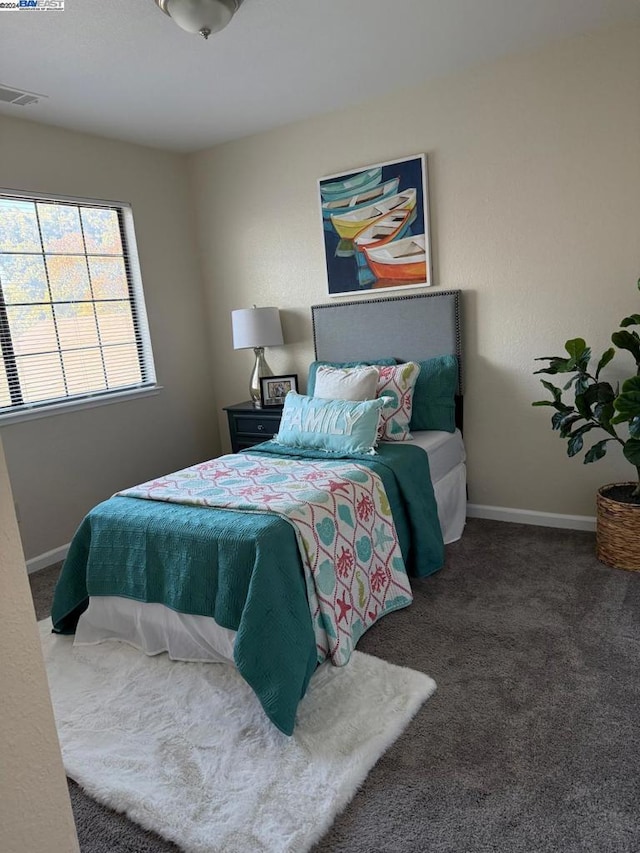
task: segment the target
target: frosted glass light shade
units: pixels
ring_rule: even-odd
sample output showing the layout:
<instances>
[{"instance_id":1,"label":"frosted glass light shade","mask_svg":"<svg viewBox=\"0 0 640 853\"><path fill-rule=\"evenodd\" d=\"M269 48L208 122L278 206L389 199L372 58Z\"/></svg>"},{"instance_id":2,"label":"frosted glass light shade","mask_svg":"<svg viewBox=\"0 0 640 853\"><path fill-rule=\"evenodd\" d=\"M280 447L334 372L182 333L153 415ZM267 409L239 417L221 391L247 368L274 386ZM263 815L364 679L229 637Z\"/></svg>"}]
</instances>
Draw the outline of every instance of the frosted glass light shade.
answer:
<instances>
[{"instance_id":1,"label":"frosted glass light shade","mask_svg":"<svg viewBox=\"0 0 640 853\"><path fill-rule=\"evenodd\" d=\"M252 348L278 346L283 345L283 337L279 311L276 307L256 307L247 309L240 309L232 311L232 321L233 343L234 349Z\"/></svg>"},{"instance_id":2,"label":"frosted glass light shade","mask_svg":"<svg viewBox=\"0 0 640 853\"><path fill-rule=\"evenodd\" d=\"M211 34L222 30L230 21L240 4L241 0L156 0L156 2L165 13L170 16L179 27L190 33L200 33L206 38Z\"/></svg>"}]
</instances>

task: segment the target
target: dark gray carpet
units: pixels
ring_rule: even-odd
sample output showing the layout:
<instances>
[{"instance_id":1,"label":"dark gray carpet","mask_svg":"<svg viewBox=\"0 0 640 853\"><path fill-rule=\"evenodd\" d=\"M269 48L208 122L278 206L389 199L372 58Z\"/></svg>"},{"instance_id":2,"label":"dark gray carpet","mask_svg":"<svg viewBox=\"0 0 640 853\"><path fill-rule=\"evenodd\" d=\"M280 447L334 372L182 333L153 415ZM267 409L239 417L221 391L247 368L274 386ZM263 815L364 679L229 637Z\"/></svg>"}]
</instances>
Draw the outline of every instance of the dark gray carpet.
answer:
<instances>
[{"instance_id":1,"label":"dark gray carpet","mask_svg":"<svg viewBox=\"0 0 640 853\"><path fill-rule=\"evenodd\" d=\"M593 534L477 520L470 520L462 540L447 548L447 565L441 573L413 584L415 600L411 608L388 616L361 638L359 650L429 673L438 683L438 693L424 705L403 735L380 760L357 795L313 853L428 853L560 851L564 853L638 853L640 844L640 574L605 568L595 559ZM141 853L177 850L172 846L90 800L75 784L69 783L82 853ZM39 619L48 615L55 568L30 576Z\"/></svg>"}]
</instances>

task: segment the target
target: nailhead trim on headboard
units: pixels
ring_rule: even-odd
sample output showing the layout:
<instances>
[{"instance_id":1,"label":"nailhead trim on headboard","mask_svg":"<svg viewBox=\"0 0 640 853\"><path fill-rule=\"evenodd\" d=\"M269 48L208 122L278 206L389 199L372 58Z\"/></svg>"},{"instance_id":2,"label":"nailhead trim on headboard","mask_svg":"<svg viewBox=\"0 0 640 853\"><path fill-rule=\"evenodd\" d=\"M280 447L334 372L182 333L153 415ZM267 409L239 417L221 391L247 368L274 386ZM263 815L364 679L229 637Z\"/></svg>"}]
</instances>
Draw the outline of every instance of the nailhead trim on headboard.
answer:
<instances>
[{"instance_id":1,"label":"nailhead trim on headboard","mask_svg":"<svg viewBox=\"0 0 640 853\"><path fill-rule=\"evenodd\" d=\"M320 311L339 311L341 308L377 304L383 308L394 302L404 302L408 300L438 299L444 297L453 298L454 322L454 341L452 341L452 347L458 359L459 371L458 391L462 395L463 381L462 348L460 310L461 290L448 290L435 292L387 297L372 299L363 299L314 305L311 307L313 326L314 352L318 358L318 344L316 320L316 314ZM392 355L394 353L380 352L380 356ZM428 334L428 328L424 331Z\"/></svg>"}]
</instances>

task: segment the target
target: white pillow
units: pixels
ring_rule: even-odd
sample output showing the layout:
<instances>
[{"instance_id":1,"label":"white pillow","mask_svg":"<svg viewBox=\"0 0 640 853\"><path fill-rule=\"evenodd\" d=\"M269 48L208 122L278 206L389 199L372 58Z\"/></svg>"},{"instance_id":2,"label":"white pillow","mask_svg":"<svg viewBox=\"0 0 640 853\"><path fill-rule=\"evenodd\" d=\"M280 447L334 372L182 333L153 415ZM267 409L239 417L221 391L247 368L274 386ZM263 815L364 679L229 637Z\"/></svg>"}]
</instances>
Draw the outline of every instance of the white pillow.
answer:
<instances>
[{"instance_id":1,"label":"white pillow","mask_svg":"<svg viewBox=\"0 0 640 853\"><path fill-rule=\"evenodd\" d=\"M377 367L371 366L366 366L351 368L337 368L322 366L317 369L313 397L333 400L344 400L359 401L375 399L376 395L379 375Z\"/></svg>"}]
</instances>

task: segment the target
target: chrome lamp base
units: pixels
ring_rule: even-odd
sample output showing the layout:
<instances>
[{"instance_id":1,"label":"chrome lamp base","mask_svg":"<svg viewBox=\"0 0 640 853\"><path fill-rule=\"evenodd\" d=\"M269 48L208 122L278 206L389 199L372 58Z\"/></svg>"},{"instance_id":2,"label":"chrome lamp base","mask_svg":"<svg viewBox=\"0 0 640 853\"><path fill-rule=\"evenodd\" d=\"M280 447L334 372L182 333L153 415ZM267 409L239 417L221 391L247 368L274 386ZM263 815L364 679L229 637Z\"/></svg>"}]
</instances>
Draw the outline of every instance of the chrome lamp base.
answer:
<instances>
[{"instance_id":1,"label":"chrome lamp base","mask_svg":"<svg viewBox=\"0 0 640 853\"><path fill-rule=\"evenodd\" d=\"M255 347L253 350L256 358L250 381L250 397L255 408L262 408L260 382L260 378L266 376L272 376L273 372L265 360L263 347Z\"/></svg>"}]
</instances>

